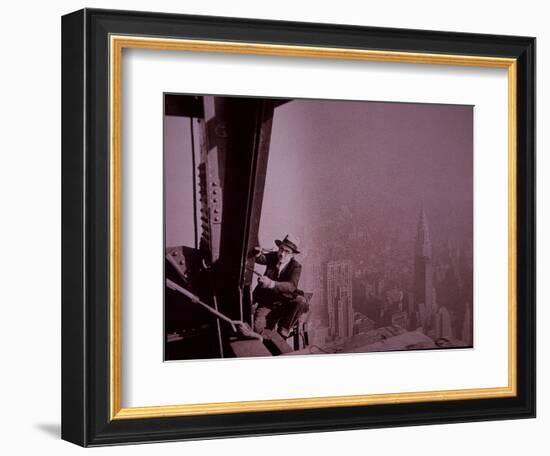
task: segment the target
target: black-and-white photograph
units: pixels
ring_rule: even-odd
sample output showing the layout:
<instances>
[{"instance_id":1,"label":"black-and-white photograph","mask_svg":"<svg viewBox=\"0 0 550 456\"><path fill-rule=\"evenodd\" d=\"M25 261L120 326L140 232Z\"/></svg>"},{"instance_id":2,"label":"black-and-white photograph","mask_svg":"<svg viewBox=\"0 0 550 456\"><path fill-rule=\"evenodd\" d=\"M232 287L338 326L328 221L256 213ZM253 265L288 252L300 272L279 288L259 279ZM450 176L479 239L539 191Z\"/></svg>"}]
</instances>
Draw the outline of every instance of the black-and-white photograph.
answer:
<instances>
[{"instance_id":1,"label":"black-and-white photograph","mask_svg":"<svg viewBox=\"0 0 550 456\"><path fill-rule=\"evenodd\" d=\"M165 94L164 143L165 189L165 360L374 352L473 347L473 106L429 104Z\"/></svg>"}]
</instances>

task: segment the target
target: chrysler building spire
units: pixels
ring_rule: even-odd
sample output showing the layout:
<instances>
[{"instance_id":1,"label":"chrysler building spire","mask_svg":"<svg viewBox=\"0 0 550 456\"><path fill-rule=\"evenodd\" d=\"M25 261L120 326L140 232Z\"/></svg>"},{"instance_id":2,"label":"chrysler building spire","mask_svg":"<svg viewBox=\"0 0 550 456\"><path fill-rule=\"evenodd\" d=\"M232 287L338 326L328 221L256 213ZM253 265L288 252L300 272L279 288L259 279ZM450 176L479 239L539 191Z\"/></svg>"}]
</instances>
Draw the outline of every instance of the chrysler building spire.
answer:
<instances>
[{"instance_id":1,"label":"chrysler building spire","mask_svg":"<svg viewBox=\"0 0 550 456\"><path fill-rule=\"evenodd\" d=\"M415 249L415 257L427 258L431 260L432 252L432 248L430 235L428 225L427 218L423 207L422 206L420 213L417 229Z\"/></svg>"},{"instance_id":2,"label":"chrysler building spire","mask_svg":"<svg viewBox=\"0 0 550 456\"><path fill-rule=\"evenodd\" d=\"M432 247L427 218L423 206L420 213L417 229L415 247L414 270L414 300L416 309L419 313L419 321L425 330L430 326L431 317L435 311L434 306L432 266Z\"/></svg>"}]
</instances>

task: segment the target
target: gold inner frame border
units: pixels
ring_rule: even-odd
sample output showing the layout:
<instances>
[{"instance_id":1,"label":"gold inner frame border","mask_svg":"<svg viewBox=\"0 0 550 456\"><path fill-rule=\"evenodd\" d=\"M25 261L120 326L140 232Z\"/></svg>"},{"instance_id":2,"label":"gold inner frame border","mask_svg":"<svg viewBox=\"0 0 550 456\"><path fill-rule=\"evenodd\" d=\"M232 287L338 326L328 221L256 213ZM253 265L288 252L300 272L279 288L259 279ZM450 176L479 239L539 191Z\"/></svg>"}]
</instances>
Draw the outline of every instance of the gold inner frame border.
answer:
<instances>
[{"instance_id":1,"label":"gold inner frame border","mask_svg":"<svg viewBox=\"0 0 550 456\"><path fill-rule=\"evenodd\" d=\"M110 413L111 420L205 415L229 413L291 410L404 403L513 397L517 395L517 198L516 190L517 174L517 60L512 58L367 50L235 42L178 39L115 35L111 35L109 44L110 60L109 104L110 108L110 259ZM122 407L122 258L121 254L122 238L122 208L121 135L122 51L127 48L142 49L279 56L306 58L350 60L478 67L507 69L508 75L508 297L508 386L502 387L435 391L285 399L140 407Z\"/></svg>"}]
</instances>

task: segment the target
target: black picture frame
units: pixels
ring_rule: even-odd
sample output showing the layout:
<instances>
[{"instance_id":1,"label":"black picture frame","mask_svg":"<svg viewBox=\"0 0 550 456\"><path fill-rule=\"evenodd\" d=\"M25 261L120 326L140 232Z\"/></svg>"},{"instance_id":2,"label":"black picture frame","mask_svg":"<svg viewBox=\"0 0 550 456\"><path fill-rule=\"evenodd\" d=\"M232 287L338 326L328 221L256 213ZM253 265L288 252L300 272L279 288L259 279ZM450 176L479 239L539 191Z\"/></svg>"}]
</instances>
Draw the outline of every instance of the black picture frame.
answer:
<instances>
[{"instance_id":1,"label":"black picture frame","mask_svg":"<svg viewBox=\"0 0 550 456\"><path fill-rule=\"evenodd\" d=\"M62 20L62 410L62 438L84 447L130 443L372 428L535 417L535 96L535 39L528 37L488 35L213 17L107 10L85 9L64 16ZM517 184L516 191L517 233L516 240L517 320L516 394L511 397L350 406L321 407L305 409L144 418L112 419L110 367L111 358L110 339L110 172L109 39L111 35L141 36L347 49L505 58L515 59L517 63L517 107L516 138Z\"/></svg>"}]
</instances>

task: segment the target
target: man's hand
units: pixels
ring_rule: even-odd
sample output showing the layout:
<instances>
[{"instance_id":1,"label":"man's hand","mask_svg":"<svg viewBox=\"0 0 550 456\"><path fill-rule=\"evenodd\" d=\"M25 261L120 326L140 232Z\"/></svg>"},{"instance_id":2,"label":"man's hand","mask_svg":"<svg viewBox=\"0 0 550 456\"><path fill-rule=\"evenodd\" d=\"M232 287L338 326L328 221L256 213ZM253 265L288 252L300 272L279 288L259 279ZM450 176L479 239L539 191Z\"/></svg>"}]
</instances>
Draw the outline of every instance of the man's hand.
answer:
<instances>
[{"instance_id":1,"label":"man's hand","mask_svg":"<svg viewBox=\"0 0 550 456\"><path fill-rule=\"evenodd\" d=\"M259 257L262 253L262 249L260 246L256 246L251 249L248 254L248 258L255 258Z\"/></svg>"},{"instance_id":2,"label":"man's hand","mask_svg":"<svg viewBox=\"0 0 550 456\"><path fill-rule=\"evenodd\" d=\"M266 288L272 288L275 286L275 282L266 276L262 276L258 278L258 282L261 287Z\"/></svg>"}]
</instances>

